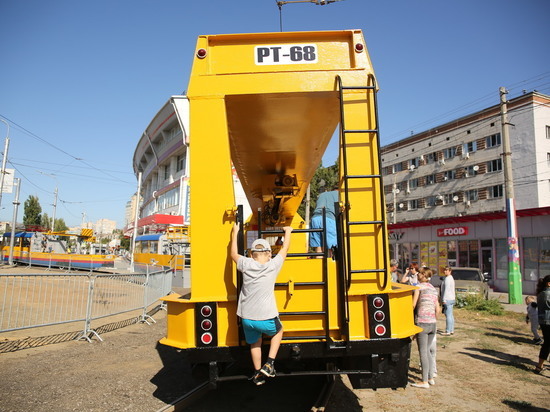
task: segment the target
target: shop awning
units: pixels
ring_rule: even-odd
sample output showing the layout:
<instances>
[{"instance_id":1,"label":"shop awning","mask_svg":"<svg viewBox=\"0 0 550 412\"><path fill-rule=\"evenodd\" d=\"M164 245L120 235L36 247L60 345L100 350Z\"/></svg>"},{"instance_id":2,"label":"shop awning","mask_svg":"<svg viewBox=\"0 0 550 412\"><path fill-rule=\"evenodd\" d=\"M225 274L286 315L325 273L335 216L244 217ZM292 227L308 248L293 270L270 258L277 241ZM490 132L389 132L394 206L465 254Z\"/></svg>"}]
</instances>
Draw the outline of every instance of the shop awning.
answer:
<instances>
[{"instance_id":1,"label":"shop awning","mask_svg":"<svg viewBox=\"0 0 550 412\"><path fill-rule=\"evenodd\" d=\"M138 236L136 238L136 241L158 241L162 234L150 234L146 235Z\"/></svg>"},{"instance_id":2,"label":"shop awning","mask_svg":"<svg viewBox=\"0 0 550 412\"><path fill-rule=\"evenodd\" d=\"M13 236L16 238L29 238L33 237L34 233L32 232L18 232ZM2 235L5 237L11 237L11 232L7 232Z\"/></svg>"}]
</instances>

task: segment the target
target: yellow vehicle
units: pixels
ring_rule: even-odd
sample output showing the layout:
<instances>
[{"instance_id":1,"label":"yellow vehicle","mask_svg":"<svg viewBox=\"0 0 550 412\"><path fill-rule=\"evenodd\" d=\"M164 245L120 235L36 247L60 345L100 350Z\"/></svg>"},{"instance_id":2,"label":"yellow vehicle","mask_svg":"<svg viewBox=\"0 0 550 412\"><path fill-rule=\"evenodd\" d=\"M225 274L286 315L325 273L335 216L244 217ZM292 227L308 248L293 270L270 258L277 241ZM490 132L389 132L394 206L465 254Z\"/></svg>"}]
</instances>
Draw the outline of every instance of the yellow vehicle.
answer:
<instances>
[{"instance_id":1,"label":"yellow vehicle","mask_svg":"<svg viewBox=\"0 0 550 412\"><path fill-rule=\"evenodd\" d=\"M289 373L347 374L355 388L406 387L411 339L420 329L414 325L412 302L414 287L391 283L376 104L377 85L362 32L358 30L339 31L214 35L199 36L188 91L190 118L191 236L191 293L170 295L164 298L168 309L167 335L160 343L181 349L192 363L209 364L211 381L222 380L228 363L239 363L251 369L249 349L244 341L236 313L240 279L229 254L231 230L236 219L245 219L240 248L241 255L256 237L264 237L274 246L285 225L293 226L291 247L274 289L285 333L276 361ZM338 246L330 259L327 251L320 254L310 252L307 243L308 225L296 212L337 125L340 129ZM235 203L231 172L233 162L254 215L242 217Z\"/></svg>"}]
</instances>

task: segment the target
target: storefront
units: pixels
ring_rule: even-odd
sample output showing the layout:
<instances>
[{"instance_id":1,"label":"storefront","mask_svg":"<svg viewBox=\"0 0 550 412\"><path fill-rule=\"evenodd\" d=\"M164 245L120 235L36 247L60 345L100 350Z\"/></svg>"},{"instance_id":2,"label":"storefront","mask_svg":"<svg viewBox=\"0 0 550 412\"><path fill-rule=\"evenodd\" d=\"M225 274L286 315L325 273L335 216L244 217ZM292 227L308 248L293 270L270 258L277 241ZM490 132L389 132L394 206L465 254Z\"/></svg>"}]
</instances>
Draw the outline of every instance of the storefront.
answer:
<instances>
[{"instance_id":1,"label":"storefront","mask_svg":"<svg viewBox=\"0 0 550 412\"><path fill-rule=\"evenodd\" d=\"M494 291L508 292L508 250L506 216L506 212L494 212L485 214L406 222L389 225L391 257L398 260L401 268L410 263L424 264L442 274L443 266L462 267L478 267L491 278L490 284ZM523 282L523 294L534 294L538 278L550 274L550 207L522 210L517 212L520 253L521 271Z\"/></svg>"}]
</instances>

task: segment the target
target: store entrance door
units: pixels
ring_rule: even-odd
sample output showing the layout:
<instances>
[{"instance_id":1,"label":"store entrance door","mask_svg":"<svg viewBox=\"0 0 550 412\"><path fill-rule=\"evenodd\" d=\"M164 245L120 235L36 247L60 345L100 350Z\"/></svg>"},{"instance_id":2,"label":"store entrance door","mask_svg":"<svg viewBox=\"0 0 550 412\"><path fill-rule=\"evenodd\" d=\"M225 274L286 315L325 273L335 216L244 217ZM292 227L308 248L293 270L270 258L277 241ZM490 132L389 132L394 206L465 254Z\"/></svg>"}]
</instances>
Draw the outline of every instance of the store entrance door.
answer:
<instances>
[{"instance_id":1,"label":"store entrance door","mask_svg":"<svg viewBox=\"0 0 550 412\"><path fill-rule=\"evenodd\" d=\"M481 251L482 258L481 261L481 266L480 268L483 274L487 273L490 280L489 279L489 284L492 285L493 283L493 267L492 248L482 248Z\"/></svg>"}]
</instances>

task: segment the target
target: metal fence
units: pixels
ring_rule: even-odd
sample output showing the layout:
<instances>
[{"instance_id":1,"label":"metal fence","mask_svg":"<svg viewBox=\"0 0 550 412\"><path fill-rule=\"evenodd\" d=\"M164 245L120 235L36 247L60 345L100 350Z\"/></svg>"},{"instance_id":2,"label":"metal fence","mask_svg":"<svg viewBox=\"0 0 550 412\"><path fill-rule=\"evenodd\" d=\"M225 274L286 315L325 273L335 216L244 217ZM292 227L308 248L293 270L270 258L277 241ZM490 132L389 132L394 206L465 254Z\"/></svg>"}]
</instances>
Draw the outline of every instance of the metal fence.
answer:
<instances>
[{"instance_id":1,"label":"metal fence","mask_svg":"<svg viewBox=\"0 0 550 412\"><path fill-rule=\"evenodd\" d=\"M49 273L31 274L0 274L0 332L55 325L72 322L83 322L84 328L78 338L90 341L93 336L103 340L96 331L92 329L91 322L98 319L141 309L140 321L148 323L153 320L147 313L148 307L170 292L173 274L172 269L156 267L154 272L150 267L143 267L145 273L117 274L100 274L96 273L76 274L53 274Z\"/></svg>"}]
</instances>

